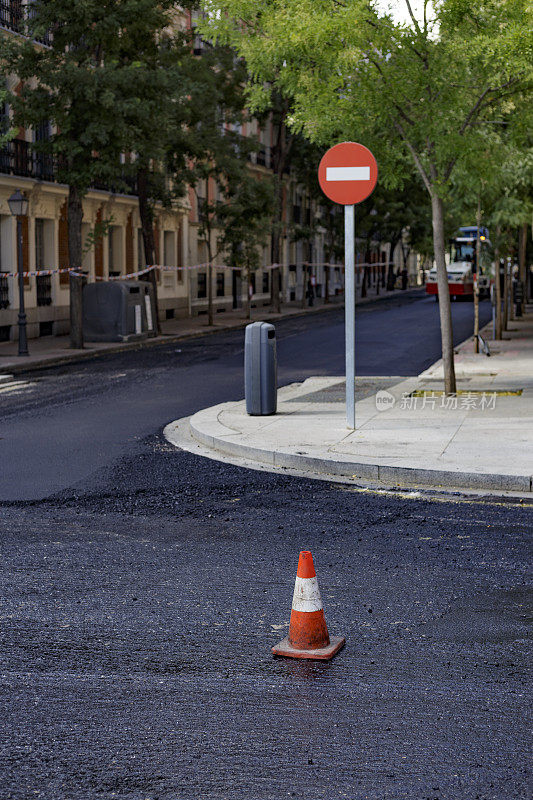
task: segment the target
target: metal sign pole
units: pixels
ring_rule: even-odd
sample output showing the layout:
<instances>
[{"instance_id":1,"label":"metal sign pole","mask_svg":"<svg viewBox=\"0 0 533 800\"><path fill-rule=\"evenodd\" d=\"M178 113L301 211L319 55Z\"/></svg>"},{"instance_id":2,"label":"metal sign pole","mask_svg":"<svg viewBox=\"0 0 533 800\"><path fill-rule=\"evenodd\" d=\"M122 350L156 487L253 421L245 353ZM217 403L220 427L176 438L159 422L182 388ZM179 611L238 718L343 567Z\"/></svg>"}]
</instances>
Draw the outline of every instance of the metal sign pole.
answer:
<instances>
[{"instance_id":1,"label":"metal sign pole","mask_svg":"<svg viewBox=\"0 0 533 800\"><path fill-rule=\"evenodd\" d=\"M346 361L346 419L348 428L355 429L355 267L354 263L355 241L354 221L355 217L355 205L345 205L345 339Z\"/></svg>"},{"instance_id":2,"label":"metal sign pole","mask_svg":"<svg viewBox=\"0 0 533 800\"><path fill-rule=\"evenodd\" d=\"M345 209L345 333L346 383L346 418L348 430L355 430L355 246L355 205L362 202L373 193L378 177L378 166L375 158L368 148L356 142L343 142L333 146L323 156L318 167L318 178L321 189L332 202L344 205Z\"/></svg>"}]
</instances>

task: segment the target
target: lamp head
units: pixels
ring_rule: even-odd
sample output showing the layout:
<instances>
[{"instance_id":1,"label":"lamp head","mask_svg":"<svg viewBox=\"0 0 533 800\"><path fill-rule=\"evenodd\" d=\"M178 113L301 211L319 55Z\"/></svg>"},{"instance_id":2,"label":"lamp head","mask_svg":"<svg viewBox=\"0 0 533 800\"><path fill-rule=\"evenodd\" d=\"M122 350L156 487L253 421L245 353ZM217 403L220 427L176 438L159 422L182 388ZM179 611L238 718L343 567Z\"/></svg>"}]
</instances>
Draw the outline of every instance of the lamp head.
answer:
<instances>
[{"instance_id":1,"label":"lamp head","mask_svg":"<svg viewBox=\"0 0 533 800\"><path fill-rule=\"evenodd\" d=\"M8 200L8 204L11 214L17 217L21 216L23 217L27 216L29 202L27 196L17 189Z\"/></svg>"}]
</instances>

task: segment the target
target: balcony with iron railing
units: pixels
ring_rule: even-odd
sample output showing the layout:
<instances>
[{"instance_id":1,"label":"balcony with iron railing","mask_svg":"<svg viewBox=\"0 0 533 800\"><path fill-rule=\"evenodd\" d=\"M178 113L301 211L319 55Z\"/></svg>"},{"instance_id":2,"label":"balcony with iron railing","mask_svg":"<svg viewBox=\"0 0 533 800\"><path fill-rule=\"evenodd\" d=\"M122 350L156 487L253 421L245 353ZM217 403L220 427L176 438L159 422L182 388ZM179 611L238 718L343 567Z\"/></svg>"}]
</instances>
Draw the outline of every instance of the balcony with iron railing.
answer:
<instances>
[{"instance_id":1,"label":"balcony with iron railing","mask_svg":"<svg viewBox=\"0 0 533 800\"><path fill-rule=\"evenodd\" d=\"M52 182L56 180L55 175L55 166L53 156L33 152L30 148L29 143L23 140L18 139L14 139L4 145L0 150L0 174L14 175Z\"/></svg>"},{"instance_id":2,"label":"balcony with iron railing","mask_svg":"<svg viewBox=\"0 0 533 800\"><path fill-rule=\"evenodd\" d=\"M0 0L0 26L19 33L24 33L24 8L21 0Z\"/></svg>"},{"instance_id":3,"label":"balcony with iron railing","mask_svg":"<svg viewBox=\"0 0 533 800\"><path fill-rule=\"evenodd\" d=\"M35 152L30 143L18 138L10 141L0 148L0 175L12 175L31 178L40 181L57 182L57 173L58 159L51 155ZM95 181L92 188L98 189L116 194L137 194L137 186L136 177L124 172L115 182L105 181Z\"/></svg>"},{"instance_id":4,"label":"balcony with iron railing","mask_svg":"<svg viewBox=\"0 0 533 800\"><path fill-rule=\"evenodd\" d=\"M32 18L32 8L31 4L25 4L20 0L0 0L0 27L13 31L24 36L28 36L28 27L27 22ZM35 41L50 47L51 41L51 33L47 31L44 35L35 37Z\"/></svg>"}]
</instances>

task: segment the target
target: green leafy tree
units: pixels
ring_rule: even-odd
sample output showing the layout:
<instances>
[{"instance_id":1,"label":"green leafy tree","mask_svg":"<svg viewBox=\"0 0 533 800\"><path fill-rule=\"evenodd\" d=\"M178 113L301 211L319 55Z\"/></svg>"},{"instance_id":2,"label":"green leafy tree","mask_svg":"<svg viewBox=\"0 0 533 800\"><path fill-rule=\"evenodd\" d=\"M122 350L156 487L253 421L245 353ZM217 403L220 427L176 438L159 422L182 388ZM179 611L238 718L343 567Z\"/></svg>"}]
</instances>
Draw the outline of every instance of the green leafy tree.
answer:
<instances>
[{"instance_id":1,"label":"green leafy tree","mask_svg":"<svg viewBox=\"0 0 533 800\"><path fill-rule=\"evenodd\" d=\"M94 185L124 189L121 156L129 139L125 122L132 113L132 88L138 79L138 64L124 57L122 42L140 41L139 27L159 11L153 0L76 0L33 0L26 38L3 37L0 46L0 58L5 70L17 75L22 82L21 92L10 94L9 101L13 108L15 124L37 128L47 123L53 128L50 137L34 144L35 151L54 157L58 181L69 185L67 207L69 263L72 268L80 270L82 262L82 201L89 188ZM81 319L73 318L71 290L71 337L73 345L82 346ZM51 34L49 47L36 46L35 42Z\"/></svg>"},{"instance_id":2,"label":"green leafy tree","mask_svg":"<svg viewBox=\"0 0 533 800\"><path fill-rule=\"evenodd\" d=\"M375 152L380 166L380 180L392 188L400 185L416 168L429 196L432 210L433 242L439 288L441 332L446 392L456 392L450 303L445 262L445 209L455 168L477 148L483 136L481 123L492 119L504 103L511 103L527 88L531 73L531 35L526 0L488 0L474 5L468 0L437 0L432 6L424 1L422 18L417 20L408 1L404 4L411 23L397 25L389 14L379 14L374 5L363 0L272 0L252 3L248 0L205 0L210 32L224 41L231 41L245 58L253 80L250 97L253 107L268 102L266 81L274 80L277 90L293 104L292 126L323 146L345 139L361 140Z\"/></svg>"},{"instance_id":3,"label":"green leafy tree","mask_svg":"<svg viewBox=\"0 0 533 800\"><path fill-rule=\"evenodd\" d=\"M244 272L246 288L246 317L251 318L250 284L252 272L258 269L261 263L261 255L270 235L272 219L272 209L274 198L274 186L271 177L254 174L251 168L245 168L241 176L227 185L224 201L219 210L220 232L218 238L219 250L227 253L231 266Z\"/></svg>"},{"instance_id":4,"label":"green leafy tree","mask_svg":"<svg viewBox=\"0 0 533 800\"><path fill-rule=\"evenodd\" d=\"M11 126L7 111L6 102L7 104L8 94L7 90L1 89L0 90L0 147L4 147L11 139L13 139L16 133L15 129Z\"/></svg>"},{"instance_id":5,"label":"green leafy tree","mask_svg":"<svg viewBox=\"0 0 533 800\"><path fill-rule=\"evenodd\" d=\"M387 290L393 290L396 277L394 273L393 256L397 246L400 246L404 269L407 265L407 259L412 250L424 257L432 247L431 222L431 209L427 193L418 175L412 174L401 187L392 189L380 183L369 200L376 214L373 218L375 229L378 233L380 240L390 244L390 257L386 277Z\"/></svg>"},{"instance_id":6,"label":"green leafy tree","mask_svg":"<svg viewBox=\"0 0 533 800\"><path fill-rule=\"evenodd\" d=\"M124 84L124 118L120 121L124 143L124 150L130 157L125 169L126 175L133 179L138 197L145 265L156 264L154 230L155 210L156 204L171 205L171 195L166 178L165 164L177 113L189 104L183 64L192 58L190 32L172 28L170 13L176 4L168 0L161 0L157 3L152 0L134 22L122 31L118 56L120 68L127 71L132 79ZM160 329L158 311L156 274L152 270L147 276L152 284L156 303L156 326Z\"/></svg>"},{"instance_id":7,"label":"green leafy tree","mask_svg":"<svg viewBox=\"0 0 533 800\"><path fill-rule=\"evenodd\" d=\"M96 184L112 187L120 184L121 174L120 158L125 142L123 123L131 97L127 89L136 80L136 67L130 63L120 63L120 39L138 26L141 17L152 12L153 0L123 0L119 3L102 0L84 0L74 3L63 0L36 0L32 4L32 14L28 22L28 39L3 37L0 47L0 56L5 68L19 77L23 84L20 93L10 93L9 101L13 108L16 124L36 128L46 122L54 127L49 139L34 143L35 150L53 156L56 162L58 180L68 185L69 258L71 267L80 269L82 256L81 227L83 198L89 188ZM48 32L52 33L49 47L37 47L33 40L41 38Z\"/></svg>"},{"instance_id":8,"label":"green leafy tree","mask_svg":"<svg viewBox=\"0 0 533 800\"><path fill-rule=\"evenodd\" d=\"M241 127L246 117L245 99L246 70L242 60L237 59L233 50L225 46L214 47L208 41L197 41L197 55L192 51L182 59L181 67L187 98L187 102L175 105L166 157L166 164L174 196L179 198L185 185L193 186L198 214L198 238L205 246L207 253L207 282L208 324L213 325L213 263L220 250L218 230L225 220L223 206L230 187L235 187L240 179L245 180L248 158L258 148L255 138L242 136Z\"/></svg>"},{"instance_id":9,"label":"green leafy tree","mask_svg":"<svg viewBox=\"0 0 533 800\"><path fill-rule=\"evenodd\" d=\"M274 182L274 188L273 217L271 235L271 257L273 265L280 265L282 258L282 242L285 231L286 221L283 217L284 199L287 187L287 177L290 172L292 156L294 152L295 136L288 124L290 109L290 101L272 87L269 104L267 109L273 129L273 144L271 154L271 166ZM281 309L281 266L275 266L272 271L271 288L271 296L272 312L279 313Z\"/></svg>"},{"instance_id":10,"label":"green leafy tree","mask_svg":"<svg viewBox=\"0 0 533 800\"><path fill-rule=\"evenodd\" d=\"M298 223L288 224L287 230L294 241L303 240L311 244L317 235L324 233L324 243L325 257L328 262L335 262L342 257L344 221L339 208L324 195L318 182L317 165L323 153L320 147L299 134L293 134L290 162L290 171L291 179L305 196L309 207L309 214ZM326 265L324 269L325 285L325 303L330 303L329 288L330 267ZM306 271L304 267L302 305L305 305ZM308 247L309 260L312 260L312 247Z\"/></svg>"}]
</instances>

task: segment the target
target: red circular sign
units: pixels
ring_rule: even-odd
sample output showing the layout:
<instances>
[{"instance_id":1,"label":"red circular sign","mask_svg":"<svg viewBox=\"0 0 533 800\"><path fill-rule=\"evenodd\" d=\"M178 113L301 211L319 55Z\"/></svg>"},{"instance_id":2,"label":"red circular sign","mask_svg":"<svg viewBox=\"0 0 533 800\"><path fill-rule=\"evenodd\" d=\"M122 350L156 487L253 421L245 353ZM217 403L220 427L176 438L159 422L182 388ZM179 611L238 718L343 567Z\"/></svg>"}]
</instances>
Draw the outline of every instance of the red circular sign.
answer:
<instances>
[{"instance_id":1,"label":"red circular sign","mask_svg":"<svg viewBox=\"0 0 533 800\"><path fill-rule=\"evenodd\" d=\"M318 171L318 177L321 189L328 198L334 202L345 205L352 205L360 203L370 196L376 185L378 174L378 168L376 160L370 150L361 144L350 142L345 142L334 146L327 151L321 160Z\"/></svg>"}]
</instances>

